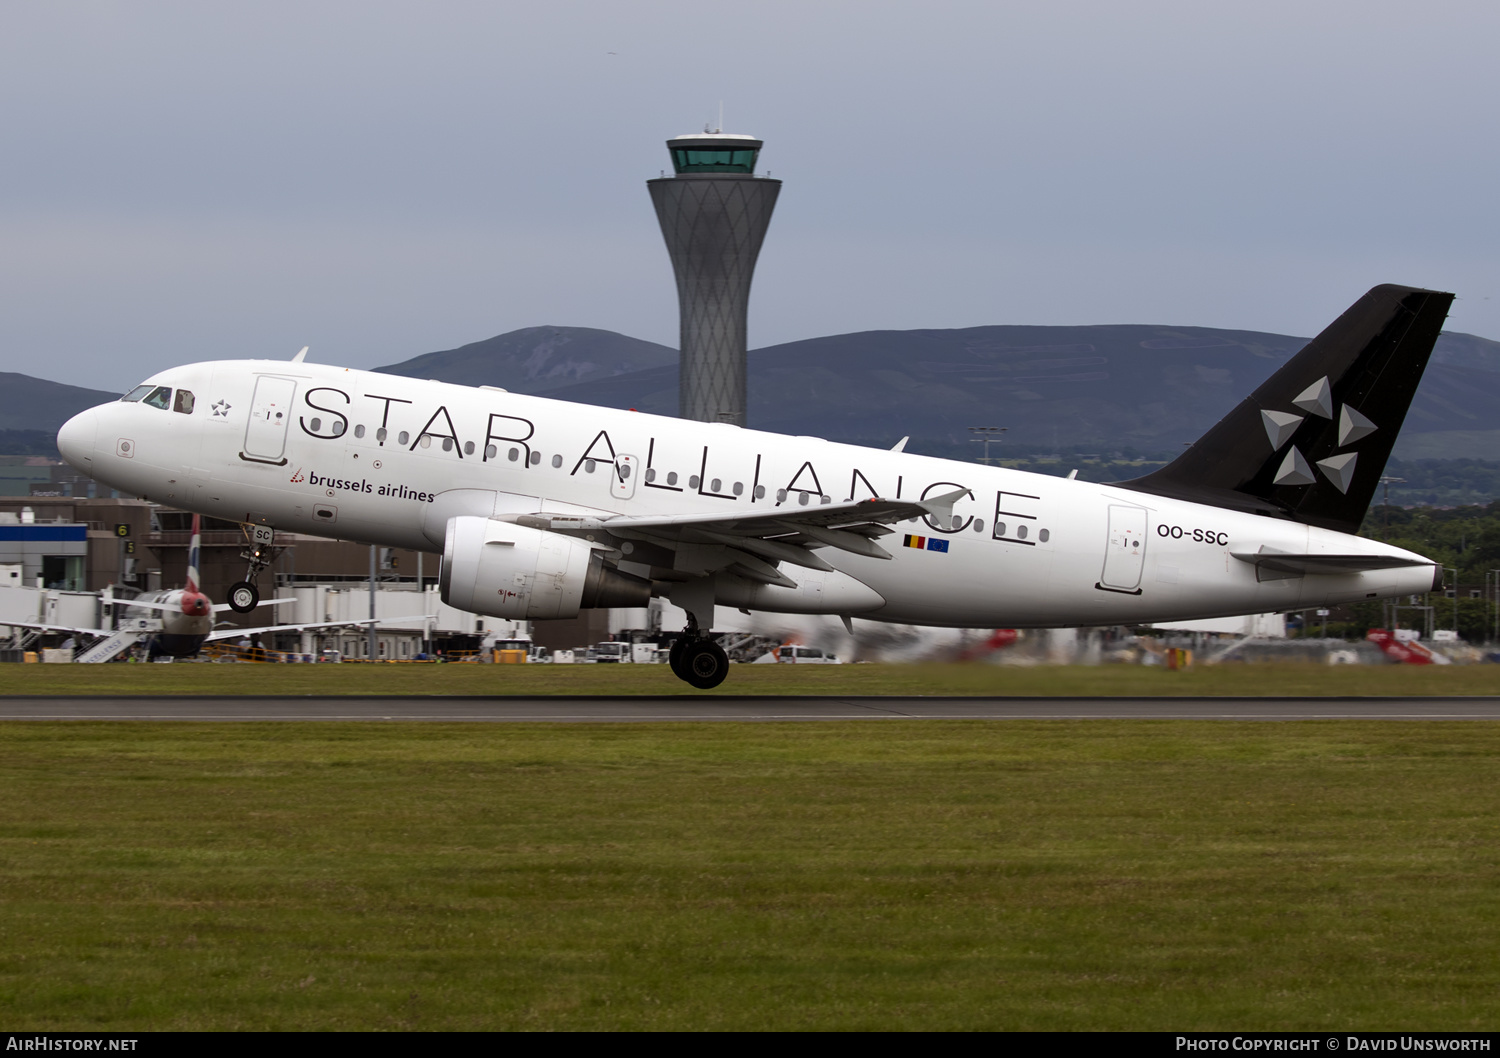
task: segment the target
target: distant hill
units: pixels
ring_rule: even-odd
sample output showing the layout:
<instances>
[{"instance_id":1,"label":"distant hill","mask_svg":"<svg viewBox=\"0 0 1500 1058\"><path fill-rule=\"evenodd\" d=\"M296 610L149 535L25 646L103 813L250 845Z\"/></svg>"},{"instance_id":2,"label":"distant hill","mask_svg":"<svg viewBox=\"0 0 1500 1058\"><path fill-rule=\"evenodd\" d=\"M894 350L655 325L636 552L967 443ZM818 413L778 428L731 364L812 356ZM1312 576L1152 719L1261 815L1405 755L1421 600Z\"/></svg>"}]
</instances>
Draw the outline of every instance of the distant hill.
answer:
<instances>
[{"instance_id":1,"label":"distant hill","mask_svg":"<svg viewBox=\"0 0 1500 1058\"><path fill-rule=\"evenodd\" d=\"M45 431L53 435L64 422L80 411L118 398L121 394L111 391L102 391L53 382L13 372L0 372L0 430Z\"/></svg>"},{"instance_id":2,"label":"distant hill","mask_svg":"<svg viewBox=\"0 0 1500 1058\"><path fill-rule=\"evenodd\" d=\"M425 354L375 371L414 378L433 379L472 386L491 385L526 394L543 394L571 384L602 380L677 363L677 350L609 331L574 327L534 327L510 332L454 349Z\"/></svg>"},{"instance_id":3,"label":"distant hill","mask_svg":"<svg viewBox=\"0 0 1500 1058\"><path fill-rule=\"evenodd\" d=\"M1174 451L1198 437L1306 343L1306 338L1249 331L1134 325L1077 327L996 326L949 330L876 331L811 339L750 352L748 420L753 427L778 432L874 442L902 437L953 444L967 441L970 426L1005 426L1007 442L1037 448L1130 447L1143 451ZM1500 343L1459 333L1442 335L1406 420L1397 454L1406 458L1500 458ZM559 388L547 394L560 399L675 415L677 368L674 364Z\"/></svg>"}]
</instances>

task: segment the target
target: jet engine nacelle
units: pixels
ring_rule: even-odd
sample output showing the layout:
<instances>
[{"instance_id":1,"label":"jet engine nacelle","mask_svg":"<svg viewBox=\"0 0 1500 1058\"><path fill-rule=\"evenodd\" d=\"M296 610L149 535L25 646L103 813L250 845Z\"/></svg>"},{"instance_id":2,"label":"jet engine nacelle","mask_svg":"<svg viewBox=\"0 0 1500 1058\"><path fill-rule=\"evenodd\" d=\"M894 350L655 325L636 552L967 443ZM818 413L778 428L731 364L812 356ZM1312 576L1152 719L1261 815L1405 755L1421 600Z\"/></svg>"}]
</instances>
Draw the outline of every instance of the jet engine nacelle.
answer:
<instances>
[{"instance_id":1,"label":"jet engine nacelle","mask_svg":"<svg viewBox=\"0 0 1500 1058\"><path fill-rule=\"evenodd\" d=\"M650 582L605 565L601 554L584 541L560 534L477 516L452 517L447 524L440 579L441 597L447 605L472 612L513 619L545 619L573 617L583 608L646 606L651 594Z\"/></svg>"}]
</instances>

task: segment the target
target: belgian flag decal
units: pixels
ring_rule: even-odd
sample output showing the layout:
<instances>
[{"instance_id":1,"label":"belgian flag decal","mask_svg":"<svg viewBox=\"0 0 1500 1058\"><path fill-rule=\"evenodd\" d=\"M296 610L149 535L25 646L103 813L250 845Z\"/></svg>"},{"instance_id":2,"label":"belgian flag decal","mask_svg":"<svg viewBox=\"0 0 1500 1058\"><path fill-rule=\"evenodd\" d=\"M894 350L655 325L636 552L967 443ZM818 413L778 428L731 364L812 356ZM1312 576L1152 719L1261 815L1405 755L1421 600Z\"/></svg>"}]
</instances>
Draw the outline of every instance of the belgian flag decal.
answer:
<instances>
[{"instance_id":1,"label":"belgian flag decal","mask_svg":"<svg viewBox=\"0 0 1500 1058\"><path fill-rule=\"evenodd\" d=\"M949 548L949 541L921 536L906 534L904 538L904 547L941 553L947 553Z\"/></svg>"}]
</instances>

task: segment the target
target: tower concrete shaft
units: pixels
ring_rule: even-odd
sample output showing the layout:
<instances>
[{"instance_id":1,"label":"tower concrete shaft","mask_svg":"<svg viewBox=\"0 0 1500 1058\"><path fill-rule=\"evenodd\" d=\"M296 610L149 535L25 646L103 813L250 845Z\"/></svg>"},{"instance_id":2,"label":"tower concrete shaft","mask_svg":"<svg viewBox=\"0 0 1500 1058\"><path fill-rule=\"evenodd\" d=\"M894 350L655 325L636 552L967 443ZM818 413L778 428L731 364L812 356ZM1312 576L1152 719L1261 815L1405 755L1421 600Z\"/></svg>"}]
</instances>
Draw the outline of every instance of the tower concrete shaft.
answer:
<instances>
[{"instance_id":1,"label":"tower concrete shaft","mask_svg":"<svg viewBox=\"0 0 1500 1058\"><path fill-rule=\"evenodd\" d=\"M763 142L747 136L706 133L668 140L676 175L647 182L673 266L679 295L680 325L679 415L686 419L746 424L747 309L753 272L782 182L754 175L754 164Z\"/></svg>"}]
</instances>

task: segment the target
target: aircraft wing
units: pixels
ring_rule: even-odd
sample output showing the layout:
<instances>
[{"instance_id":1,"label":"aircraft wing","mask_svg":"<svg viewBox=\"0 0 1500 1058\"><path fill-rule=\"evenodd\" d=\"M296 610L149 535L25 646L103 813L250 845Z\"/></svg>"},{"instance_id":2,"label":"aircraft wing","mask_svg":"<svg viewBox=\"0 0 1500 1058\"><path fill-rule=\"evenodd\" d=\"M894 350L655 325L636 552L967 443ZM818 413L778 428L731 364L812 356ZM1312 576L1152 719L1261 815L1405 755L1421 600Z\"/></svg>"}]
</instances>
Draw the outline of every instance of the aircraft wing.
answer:
<instances>
[{"instance_id":1,"label":"aircraft wing","mask_svg":"<svg viewBox=\"0 0 1500 1058\"><path fill-rule=\"evenodd\" d=\"M148 609L178 613L182 612L180 603L176 605L130 599L115 598L112 604L118 606L147 608ZM275 606L297 602L292 598L261 601L257 606ZM226 602L212 606L213 612L223 612L233 608Z\"/></svg>"},{"instance_id":2,"label":"aircraft wing","mask_svg":"<svg viewBox=\"0 0 1500 1058\"><path fill-rule=\"evenodd\" d=\"M109 636L114 634L113 630L49 624L8 619L0 619L0 626L11 627L20 627L42 631L61 632L94 636Z\"/></svg>"},{"instance_id":3,"label":"aircraft wing","mask_svg":"<svg viewBox=\"0 0 1500 1058\"><path fill-rule=\"evenodd\" d=\"M266 606L276 606L296 603L296 598L282 598L280 599L264 600L256 604L257 607ZM228 603L220 603L212 606L213 612L221 612L233 609Z\"/></svg>"},{"instance_id":4,"label":"aircraft wing","mask_svg":"<svg viewBox=\"0 0 1500 1058\"><path fill-rule=\"evenodd\" d=\"M874 539L892 532L888 525L929 515L945 522L951 519L954 502L971 493L962 488L921 502L876 498L833 504L775 509L751 514L592 517L535 515L520 519L522 524L558 531L599 529L618 537L648 541L674 549L686 545L719 545L723 553L699 573L732 566L754 578L771 583L789 583L773 564L782 561L825 572L834 568L813 552L825 546L876 559L892 558Z\"/></svg>"},{"instance_id":5,"label":"aircraft wing","mask_svg":"<svg viewBox=\"0 0 1500 1058\"><path fill-rule=\"evenodd\" d=\"M409 615L398 617L382 617L373 619L349 620L256 627L245 627L226 629L214 632L208 635L206 641L246 637L250 635L272 632L303 631L320 628L343 627L390 624L424 620L430 615Z\"/></svg>"}]
</instances>

